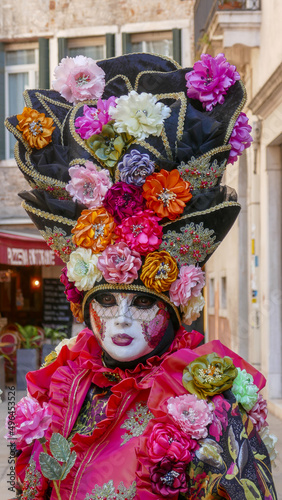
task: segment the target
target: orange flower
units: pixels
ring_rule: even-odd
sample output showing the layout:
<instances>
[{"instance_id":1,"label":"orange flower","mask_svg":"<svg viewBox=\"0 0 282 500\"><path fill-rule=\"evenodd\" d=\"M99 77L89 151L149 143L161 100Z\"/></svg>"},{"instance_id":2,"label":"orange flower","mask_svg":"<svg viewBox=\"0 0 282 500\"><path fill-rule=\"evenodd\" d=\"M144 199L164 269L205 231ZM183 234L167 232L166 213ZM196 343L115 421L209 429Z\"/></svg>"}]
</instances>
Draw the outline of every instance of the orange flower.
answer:
<instances>
[{"instance_id":1,"label":"orange flower","mask_svg":"<svg viewBox=\"0 0 282 500\"><path fill-rule=\"evenodd\" d=\"M177 169L175 169L170 172L162 169L161 171L148 176L143 186L143 195L147 202L147 207L155 212L156 214L162 218L167 217L171 220L176 219L183 211L185 207L185 202L189 201L192 197L190 190L190 183L182 180Z\"/></svg>"},{"instance_id":2,"label":"orange flower","mask_svg":"<svg viewBox=\"0 0 282 500\"><path fill-rule=\"evenodd\" d=\"M76 226L72 229L73 237L73 242L78 246L91 249L93 253L101 253L108 245L113 243L116 237L113 233L116 226L114 219L107 211L105 208L102 207L96 210L83 210L80 217L78 218Z\"/></svg>"},{"instance_id":3,"label":"orange flower","mask_svg":"<svg viewBox=\"0 0 282 500\"><path fill-rule=\"evenodd\" d=\"M24 107L22 114L16 116L19 123L16 128L22 132L24 138L32 148L41 149L49 144L52 140L52 134L55 128L53 125L53 119L46 117L44 113L40 113L32 108Z\"/></svg>"},{"instance_id":4,"label":"orange flower","mask_svg":"<svg viewBox=\"0 0 282 500\"><path fill-rule=\"evenodd\" d=\"M84 318L83 316L81 304L70 302L70 308L72 312L73 315L79 323L83 323L84 322Z\"/></svg>"},{"instance_id":5,"label":"orange flower","mask_svg":"<svg viewBox=\"0 0 282 500\"><path fill-rule=\"evenodd\" d=\"M169 290L170 286L176 279L178 275L178 269L176 261L169 253L165 251L160 252L155 252L149 253L146 257L144 264L142 268L142 272L140 277L143 282L147 288L156 290L158 293Z\"/></svg>"}]
</instances>

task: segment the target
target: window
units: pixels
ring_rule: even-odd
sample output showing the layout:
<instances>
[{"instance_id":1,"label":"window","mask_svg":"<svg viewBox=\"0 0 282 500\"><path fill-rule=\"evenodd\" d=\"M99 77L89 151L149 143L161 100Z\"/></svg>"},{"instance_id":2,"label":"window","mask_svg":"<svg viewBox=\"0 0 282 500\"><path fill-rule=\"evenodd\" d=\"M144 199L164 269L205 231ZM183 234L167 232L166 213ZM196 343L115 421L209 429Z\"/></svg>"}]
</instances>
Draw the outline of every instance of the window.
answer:
<instances>
[{"instance_id":1,"label":"window","mask_svg":"<svg viewBox=\"0 0 282 500\"><path fill-rule=\"evenodd\" d=\"M16 44L14 45L8 45L5 49L5 112L6 116L9 116L21 113L25 104L24 102L23 95L24 90L38 87L38 48L37 44L22 45ZM14 155L14 147L16 140L7 130L5 133L5 153L6 159L12 158Z\"/></svg>"},{"instance_id":2,"label":"window","mask_svg":"<svg viewBox=\"0 0 282 500\"><path fill-rule=\"evenodd\" d=\"M74 57L78 55L83 55L92 59L97 60L104 59L106 56L106 41L104 36L96 37L71 38L67 40L67 55L70 57Z\"/></svg>"},{"instance_id":3,"label":"window","mask_svg":"<svg viewBox=\"0 0 282 500\"><path fill-rule=\"evenodd\" d=\"M221 309L226 309L227 307L227 281L225 276L223 277L221 277L221 303L220 305Z\"/></svg>"},{"instance_id":4,"label":"window","mask_svg":"<svg viewBox=\"0 0 282 500\"><path fill-rule=\"evenodd\" d=\"M213 308L215 304L215 282L214 278L210 278L209 281L209 307Z\"/></svg>"},{"instance_id":5,"label":"window","mask_svg":"<svg viewBox=\"0 0 282 500\"><path fill-rule=\"evenodd\" d=\"M161 31L159 32L153 32L139 33L131 34L129 39L128 48L127 52L144 52L153 53L169 57L173 57L173 38L172 31Z\"/></svg>"}]
</instances>

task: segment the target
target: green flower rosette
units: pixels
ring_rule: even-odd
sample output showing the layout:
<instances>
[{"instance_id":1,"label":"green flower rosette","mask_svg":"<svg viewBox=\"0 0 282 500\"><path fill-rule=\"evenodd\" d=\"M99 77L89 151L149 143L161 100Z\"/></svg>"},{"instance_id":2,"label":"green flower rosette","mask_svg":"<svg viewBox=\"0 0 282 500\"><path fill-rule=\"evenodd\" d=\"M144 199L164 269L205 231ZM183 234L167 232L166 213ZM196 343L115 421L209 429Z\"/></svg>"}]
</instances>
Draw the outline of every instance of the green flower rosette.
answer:
<instances>
[{"instance_id":1,"label":"green flower rosette","mask_svg":"<svg viewBox=\"0 0 282 500\"><path fill-rule=\"evenodd\" d=\"M223 392L232 387L234 381L237 376L237 370L235 367L231 358L226 355L223 359L215 353L210 353L210 354L202 356L193 361L184 369L182 383L189 393L194 394L201 399L207 399Z\"/></svg>"}]
</instances>

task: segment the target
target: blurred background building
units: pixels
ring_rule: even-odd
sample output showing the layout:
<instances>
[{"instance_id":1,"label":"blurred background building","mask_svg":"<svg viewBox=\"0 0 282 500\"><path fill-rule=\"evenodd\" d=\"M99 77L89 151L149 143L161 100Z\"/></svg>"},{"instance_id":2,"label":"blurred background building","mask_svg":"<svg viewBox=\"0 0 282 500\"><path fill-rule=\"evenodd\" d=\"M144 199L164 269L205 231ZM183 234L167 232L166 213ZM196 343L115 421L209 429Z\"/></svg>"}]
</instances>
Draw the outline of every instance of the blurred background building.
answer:
<instances>
[{"instance_id":1,"label":"blurred background building","mask_svg":"<svg viewBox=\"0 0 282 500\"><path fill-rule=\"evenodd\" d=\"M253 146L236 164L228 167L224 182L237 190L242 209L240 216L224 242L206 265L207 280L205 318L204 327L207 341L218 338L261 370L268 378L268 395L273 411L282 416L282 322L281 314L282 290L282 231L281 222L282 174L281 155L282 133L282 40L281 30L282 4L280 0L142 0L86 0L82 3L78 0L3 0L0 6L0 243L0 312L10 321L25 321L31 317L42 323L44 312L44 283L58 283L61 265L36 232L20 205L16 193L26 186L13 158L13 139L3 126L4 116L20 113L23 107L22 90L33 87L49 88L52 80L52 71L62 57L82 54L97 59L116 56L130 52L148 51L172 57L184 66L192 66L203 51L214 55L223 51L229 62L236 65L247 88L248 102L245 110L253 127ZM34 279L40 283L36 288Z\"/></svg>"}]
</instances>

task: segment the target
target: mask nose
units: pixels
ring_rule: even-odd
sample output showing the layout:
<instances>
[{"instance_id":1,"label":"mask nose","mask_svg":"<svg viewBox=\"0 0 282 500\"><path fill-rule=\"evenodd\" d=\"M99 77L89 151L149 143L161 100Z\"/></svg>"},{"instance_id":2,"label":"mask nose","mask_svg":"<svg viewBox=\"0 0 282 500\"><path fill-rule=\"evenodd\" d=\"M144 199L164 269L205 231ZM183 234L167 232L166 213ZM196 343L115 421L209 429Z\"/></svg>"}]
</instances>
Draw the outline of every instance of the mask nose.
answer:
<instances>
[{"instance_id":1,"label":"mask nose","mask_svg":"<svg viewBox=\"0 0 282 500\"><path fill-rule=\"evenodd\" d=\"M116 316L115 321L115 325L120 326L131 326L132 322L132 317L130 311L128 300L129 299L126 298L122 299L118 307L117 315Z\"/></svg>"}]
</instances>

